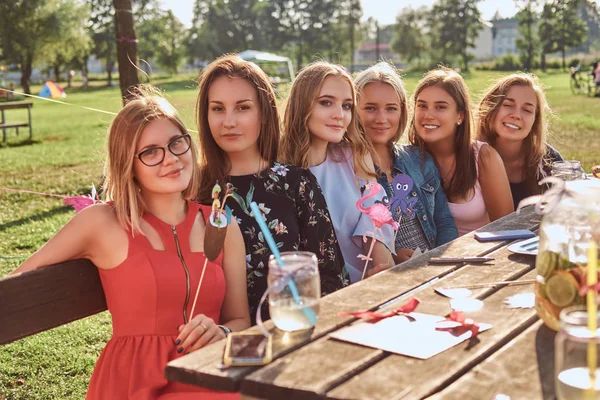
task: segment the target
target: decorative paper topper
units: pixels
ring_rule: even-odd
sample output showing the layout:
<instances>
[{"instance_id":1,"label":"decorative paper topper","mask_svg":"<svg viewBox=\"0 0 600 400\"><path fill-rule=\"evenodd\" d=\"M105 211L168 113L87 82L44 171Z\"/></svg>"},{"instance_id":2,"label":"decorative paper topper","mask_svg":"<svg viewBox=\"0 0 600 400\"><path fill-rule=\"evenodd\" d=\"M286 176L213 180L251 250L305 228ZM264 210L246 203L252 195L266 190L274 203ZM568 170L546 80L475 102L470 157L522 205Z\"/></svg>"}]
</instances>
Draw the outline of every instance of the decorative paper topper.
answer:
<instances>
[{"instance_id":1,"label":"decorative paper topper","mask_svg":"<svg viewBox=\"0 0 600 400\"><path fill-rule=\"evenodd\" d=\"M92 190L90 195L86 196L67 196L48 193L39 192L27 190L6 188L0 188L1 190L19 193L35 194L40 195L51 197L56 197L64 199L63 202L66 205L71 206L78 212L91 205L98 203L102 203L98 196L95 186L92 183Z\"/></svg>"},{"instance_id":2,"label":"decorative paper topper","mask_svg":"<svg viewBox=\"0 0 600 400\"><path fill-rule=\"evenodd\" d=\"M370 182L365 187L366 194L357 201L356 206L360 212L369 216L373 224L374 228L374 232L366 232L363 236L363 241L367 243L367 234L373 234L373 239L367 255L366 256L361 254L357 256L360 259L365 261L365 267L364 267L361 279L364 279L369 261L372 261L371 255L378 232L383 239L383 234L381 229L385 224L392 226L395 232L397 232L399 226L397 222L393 220L391 212L386 206L381 203L376 203L369 207L363 207L362 203L366 200L377 195L382 189L381 185L375 182Z\"/></svg>"},{"instance_id":3,"label":"decorative paper topper","mask_svg":"<svg viewBox=\"0 0 600 400\"><path fill-rule=\"evenodd\" d=\"M208 260L213 261L218 257L223 247L226 234L227 225L231 222L231 209L227 208L224 213L226 199L232 195L232 185L228 183L222 200L219 199L222 189L217 181L212 190L212 197L213 199L211 212L208 219L209 223L207 224L204 239L204 251Z\"/></svg>"},{"instance_id":4,"label":"decorative paper topper","mask_svg":"<svg viewBox=\"0 0 600 400\"><path fill-rule=\"evenodd\" d=\"M201 275L192 306L190 317L191 320L194 316L194 311L208 261L214 261L219 255L223 247L228 224L231 222L231 209L226 206L226 216L224 213L226 199L231 195L232 189L232 185L227 183L225 192L222 201L218 199L222 190L217 180L211 192L213 200L211 211L208 219L209 223L206 226L204 236L204 245L205 261L202 270Z\"/></svg>"},{"instance_id":5,"label":"decorative paper topper","mask_svg":"<svg viewBox=\"0 0 600 400\"><path fill-rule=\"evenodd\" d=\"M392 185L394 190L394 194L388 206L391 211L399 207L401 214L409 217L413 217L416 202L418 201L418 197L408 197L414 185L413 179L409 176L404 174L397 174L393 179Z\"/></svg>"}]
</instances>

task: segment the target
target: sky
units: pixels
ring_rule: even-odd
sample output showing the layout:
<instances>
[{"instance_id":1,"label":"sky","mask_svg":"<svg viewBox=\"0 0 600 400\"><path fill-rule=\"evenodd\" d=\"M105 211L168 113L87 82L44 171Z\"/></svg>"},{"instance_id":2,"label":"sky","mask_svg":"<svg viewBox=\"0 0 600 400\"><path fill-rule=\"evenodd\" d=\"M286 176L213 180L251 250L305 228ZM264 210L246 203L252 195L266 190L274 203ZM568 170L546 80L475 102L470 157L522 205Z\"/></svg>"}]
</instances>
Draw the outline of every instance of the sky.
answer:
<instances>
[{"instance_id":1,"label":"sky","mask_svg":"<svg viewBox=\"0 0 600 400\"><path fill-rule=\"evenodd\" d=\"M431 7L435 0L361 0L363 11L363 18L375 17L379 21L380 25L385 25L394 23L396 14L406 7L411 6L414 8L425 6ZM516 8L513 0L482 0L479 5L483 18L487 20L491 19L498 9L502 17L512 17L516 12ZM165 9L171 9L180 21L184 23L187 27L191 26L191 22L193 15L193 6L194 0L161 0Z\"/></svg>"}]
</instances>

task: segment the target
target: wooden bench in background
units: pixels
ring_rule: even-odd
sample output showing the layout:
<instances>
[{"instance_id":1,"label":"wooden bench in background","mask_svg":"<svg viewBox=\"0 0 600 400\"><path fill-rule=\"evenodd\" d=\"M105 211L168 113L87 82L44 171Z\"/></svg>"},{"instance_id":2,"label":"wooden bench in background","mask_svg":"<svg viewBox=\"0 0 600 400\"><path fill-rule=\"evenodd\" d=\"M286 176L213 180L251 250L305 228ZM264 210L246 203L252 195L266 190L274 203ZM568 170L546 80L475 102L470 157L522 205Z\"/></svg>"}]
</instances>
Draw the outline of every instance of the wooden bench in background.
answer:
<instances>
[{"instance_id":1,"label":"wooden bench in background","mask_svg":"<svg viewBox=\"0 0 600 400\"><path fill-rule=\"evenodd\" d=\"M103 311L107 309L106 303L97 268L88 260L74 260L41 268L18 275L0 278L0 346L17 340Z\"/></svg>"},{"instance_id":2,"label":"wooden bench in background","mask_svg":"<svg viewBox=\"0 0 600 400\"><path fill-rule=\"evenodd\" d=\"M13 102L0 102L0 128L3 133L3 141L6 142L7 138L6 130L10 128L15 128L18 137L20 127L29 127L29 139L32 139L32 132L31 109L33 103L29 101L15 101ZM6 110L21 109L27 108L28 118L28 122L21 122L9 123L6 121L5 112Z\"/></svg>"}]
</instances>

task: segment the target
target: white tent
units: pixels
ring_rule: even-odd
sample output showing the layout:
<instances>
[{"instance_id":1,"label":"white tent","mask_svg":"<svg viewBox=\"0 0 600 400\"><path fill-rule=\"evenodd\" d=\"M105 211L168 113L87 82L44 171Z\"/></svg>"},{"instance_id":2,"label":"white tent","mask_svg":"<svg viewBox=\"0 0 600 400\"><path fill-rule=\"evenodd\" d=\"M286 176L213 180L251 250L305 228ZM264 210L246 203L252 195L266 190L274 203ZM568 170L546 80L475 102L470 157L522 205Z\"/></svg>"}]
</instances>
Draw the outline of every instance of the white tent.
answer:
<instances>
[{"instance_id":1,"label":"white tent","mask_svg":"<svg viewBox=\"0 0 600 400\"><path fill-rule=\"evenodd\" d=\"M292 62L288 57L281 56L271 53L252 50L246 50L238 54L240 57L247 61L250 61L260 65L262 63L285 63L289 74L290 80L291 81L294 79L295 75Z\"/></svg>"}]
</instances>

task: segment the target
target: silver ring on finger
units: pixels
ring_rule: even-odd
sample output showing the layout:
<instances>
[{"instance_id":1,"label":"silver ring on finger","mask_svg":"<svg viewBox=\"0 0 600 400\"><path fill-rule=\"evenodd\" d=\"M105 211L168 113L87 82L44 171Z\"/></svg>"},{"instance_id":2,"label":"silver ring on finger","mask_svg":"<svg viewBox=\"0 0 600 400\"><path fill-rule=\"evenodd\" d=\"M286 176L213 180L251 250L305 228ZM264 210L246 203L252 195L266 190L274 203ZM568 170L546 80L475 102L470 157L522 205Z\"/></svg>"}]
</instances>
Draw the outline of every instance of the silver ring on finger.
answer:
<instances>
[{"instance_id":1,"label":"silver ring on finger","mask_svg":"<svg viewBox=\"0 0 600 400\"><path fill-rule=\"evenodd\" d=\"M205 324L201 322L200 323L200 324L206 333L207 329L208 330Z\"/></svg>"}]
</instances>

